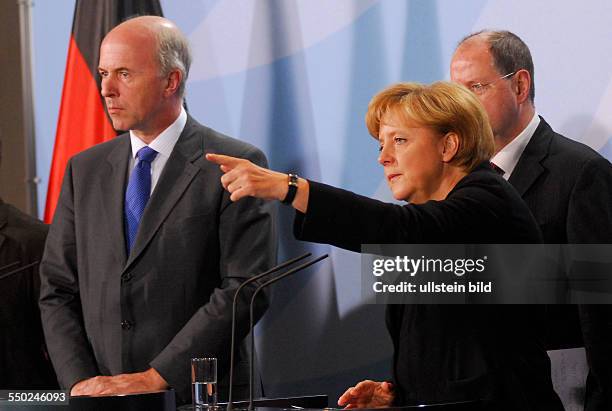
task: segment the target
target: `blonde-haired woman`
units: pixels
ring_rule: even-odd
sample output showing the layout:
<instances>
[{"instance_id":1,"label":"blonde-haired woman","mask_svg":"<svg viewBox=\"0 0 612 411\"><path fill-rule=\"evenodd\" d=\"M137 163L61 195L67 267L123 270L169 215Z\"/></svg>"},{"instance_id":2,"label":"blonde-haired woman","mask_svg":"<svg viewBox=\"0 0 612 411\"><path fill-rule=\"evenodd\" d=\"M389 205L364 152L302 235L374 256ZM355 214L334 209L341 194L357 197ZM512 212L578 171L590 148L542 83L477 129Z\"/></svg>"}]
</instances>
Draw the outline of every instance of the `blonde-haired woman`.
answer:
<instances>
[{"instance_id":1,"label":"blonde-haired woman","mask_svg":"<svg viewBox=\"0 0 612 411\"><path fill-rule=\"evenodd\" d=\"M431 84L399 83L380 92L370 102L366 116L366 124L371 135L379 141L379 162L395 199L407 201L406 205L389 204L326 185L259 167L246 160L208 153L207 159L219 164L224 174L220 180L235 202L246 196L279 200L296 208L294 234L298 239L327 244L359 252L361 244L410 243L541 243L541 235L529 210L511 186L493 170L489 162L494 150L493 137L485 111L474 95L462 86L444 82ZM443 402L480 401L480 409L503 410L564 410L552 387L549 361L540 337L541 307L510 306L390 305L387 309L387 326L394 345L393 382L364 381L349 389L339 398L339 404L351 408L367 408Z\"/></svg>"}]
</instances>

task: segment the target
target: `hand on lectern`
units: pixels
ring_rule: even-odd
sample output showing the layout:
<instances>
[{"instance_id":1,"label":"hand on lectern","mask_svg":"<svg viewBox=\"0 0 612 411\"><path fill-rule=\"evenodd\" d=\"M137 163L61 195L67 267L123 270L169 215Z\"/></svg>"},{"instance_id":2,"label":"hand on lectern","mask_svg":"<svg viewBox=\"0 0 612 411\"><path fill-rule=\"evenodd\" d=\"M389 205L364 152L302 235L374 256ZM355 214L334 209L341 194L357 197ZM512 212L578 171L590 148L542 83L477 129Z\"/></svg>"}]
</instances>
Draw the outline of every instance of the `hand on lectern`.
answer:
<instances>
[{"instance_id":1,"label":"hand on lectern","mask_svg":"<svg viewBox=\"0 0 612 411\"><path fill-rule=\"evenodd\" d=\"M342 394L338 400L338 405L343 406L347 409L356 408L376 408L389 407L392 405L394 397L393 384L386 382L378 382L366 380L359 383L354 387L349 388Z\"/></svg>"},{"instance_id":2,"label":"hand on lectern","mask_svg":"<svg viewBox=\"0 0 612 411\"><path fill-rule=\"evenodd\" d=\"M72 396L91 395L89 396L102 395L116 395L157 391L169 388L168 384L155 369L151 368L143 372L127 374L122 374L114 376L98 376L80 381L72 387L70 394Z\"/></svg>"}]
</instances>

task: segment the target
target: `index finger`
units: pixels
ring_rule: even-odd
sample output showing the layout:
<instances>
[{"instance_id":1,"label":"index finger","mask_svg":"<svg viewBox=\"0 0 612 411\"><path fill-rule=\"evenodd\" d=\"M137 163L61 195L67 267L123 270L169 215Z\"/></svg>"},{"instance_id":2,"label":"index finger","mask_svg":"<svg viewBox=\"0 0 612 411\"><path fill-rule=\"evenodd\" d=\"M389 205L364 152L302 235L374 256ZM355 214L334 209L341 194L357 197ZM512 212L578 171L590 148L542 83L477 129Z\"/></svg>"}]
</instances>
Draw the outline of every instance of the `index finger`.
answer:
<instances>
[{"instance_id":1,"label":"index finger","mask_svg":"<svg viewBox=\"0 0 612 411\"><path fill-rule=\"evenodd\" d=\"M354 397L351 395L351 391L352 391L354 387L349 387L338 399L337 403L339 404L337 405L344 405L352 399Z\"/></svg>"},{"instance_id":2,"label":"index finger","mask_svg":"<svg viewBox=\"0 0 612 411\"><path fill-rule=\"evenodd\" d=\"M233 168L235 166L244 159L219 154L207 153L205 156L207 160L220 165L225 165Z\"/></svg>"}]
</instances>

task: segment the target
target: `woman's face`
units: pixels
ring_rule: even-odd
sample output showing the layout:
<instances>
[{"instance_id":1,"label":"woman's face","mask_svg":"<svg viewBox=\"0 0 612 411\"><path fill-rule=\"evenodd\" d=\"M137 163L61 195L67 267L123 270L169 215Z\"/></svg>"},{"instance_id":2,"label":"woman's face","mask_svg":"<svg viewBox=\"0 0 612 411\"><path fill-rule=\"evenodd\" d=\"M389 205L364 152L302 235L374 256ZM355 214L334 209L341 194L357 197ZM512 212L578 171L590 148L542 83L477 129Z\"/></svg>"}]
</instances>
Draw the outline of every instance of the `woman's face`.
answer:
<instances>
[{"instance_id":1,"label":"woman's face","mask_svg":"<svg viewBox=\"0 0 612 411\"><path fill-rule=\"evenodd\" d=\"M378 161L384 168L385 177L395 199L407 201L416 204L420 204L432 199L441 200L439 193L443 180L444 166L443 158L444 148L444 139L442 134L430 128L424 127L404 120L400 121L393 116L384 116L379 132L380 152Z\"/></svg>"}]
</instances>

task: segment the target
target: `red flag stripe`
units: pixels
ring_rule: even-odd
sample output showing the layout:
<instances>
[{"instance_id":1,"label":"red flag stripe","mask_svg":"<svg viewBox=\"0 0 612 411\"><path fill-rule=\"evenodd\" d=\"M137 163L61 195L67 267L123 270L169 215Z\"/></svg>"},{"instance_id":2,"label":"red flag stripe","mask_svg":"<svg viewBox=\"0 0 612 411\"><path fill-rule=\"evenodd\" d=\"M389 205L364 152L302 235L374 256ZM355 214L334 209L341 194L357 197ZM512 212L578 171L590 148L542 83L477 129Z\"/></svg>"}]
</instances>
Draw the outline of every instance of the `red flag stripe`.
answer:
<instances>
[{"instance_id":1,"label":"red flag stripe","mask_svg":"<svg viewBox=\"0 0 612 411\"><path fill-rule=\"evenodd\" d=\"M60 191L65 169L68 161L72 156L96 144L113 138L116 134L106 114L99 94L99 90L95 80L72 35L70 41L61 104L46 201L44 221L50 223L53 217Z\"/></svg>"}]
</instances>

